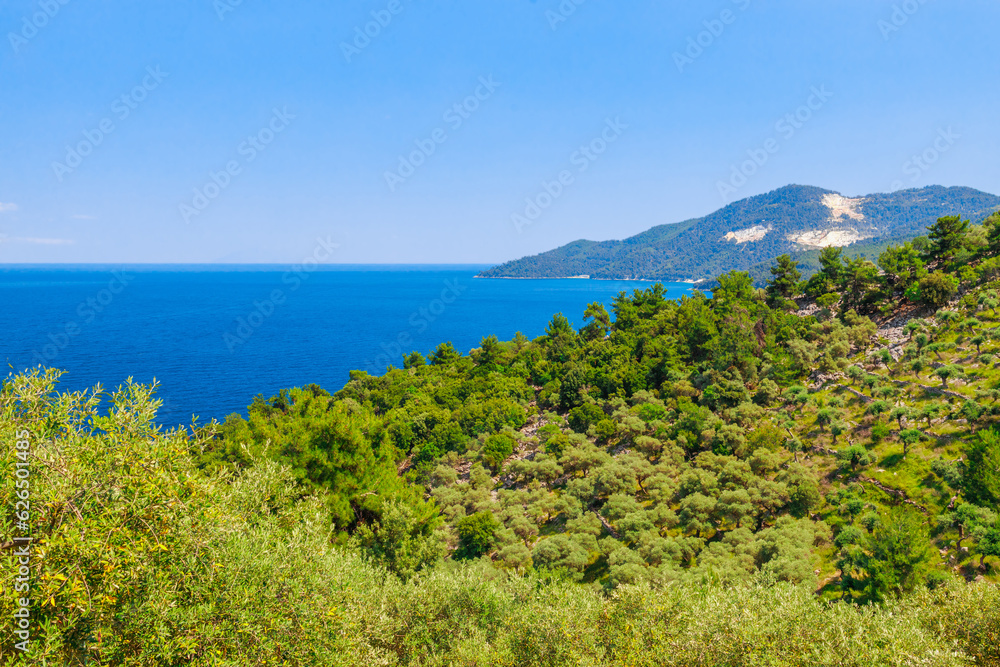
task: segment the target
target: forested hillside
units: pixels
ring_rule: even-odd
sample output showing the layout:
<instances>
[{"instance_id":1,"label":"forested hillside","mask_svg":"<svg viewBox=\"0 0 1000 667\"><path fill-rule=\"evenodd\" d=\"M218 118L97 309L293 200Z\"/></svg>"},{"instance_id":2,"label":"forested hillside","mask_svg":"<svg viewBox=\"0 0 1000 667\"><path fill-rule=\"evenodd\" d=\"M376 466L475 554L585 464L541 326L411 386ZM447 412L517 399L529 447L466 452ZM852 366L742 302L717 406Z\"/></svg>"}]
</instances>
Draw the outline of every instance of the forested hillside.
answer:
<instances>
[{"instance_id":1,"label":"forested hillside","mask_svg":"<svg viewBox=\"0 0 1000 667\"><path fill-rule=\"evenodd\" d=\"M941 216L958 215L979 222L1000 208L1000 197L969 188L933 186L848 199L832 191L808 186L789 185L769 193L737 201L705 217L674 224L660 225L628 239L599 242L580 240L548 252L507 262L483 272L482 277L542 278L588 275L594 278L663 280L667 281L708 280L730 270L749 270L783 253L803 253L809 270L808 253L827 245L846 246L856 242L881 244L908 240L923 233L925 227Z\"/></svg>"},{"instance_id":2,"label":"forested hillside","mask_svg":"<svg viewBox=\"0 0 1000 667\"><path fill-rule=\"evenodd\" d=\"M99 416L97 393L58 394L54 370L9 377L0 394L0 429L7 443L29 434L35 579L31 605L37 664L173 665L925 665L1000 664L1000 252L1000 215L979 226L955 216L935 221L924 238L886 248L874 262L827 248L807 281L789 255L776 258L762 290L745 271L722 274L714 291L668 301L660 285L588 307L580 331L557 313L539 339L487 337L467 355L444 343L425 355L414 351L381 378L358 372L334 394L312 384L259 400L222 424L165 432L152 425L157 404L149 388L128 384L115 394L110 415ZM20 662L5 625L0 664ZM5 586L0 614L10 619L17 595ZM2 501L13 508L17 488L5 478ZM18 449L6 448L3 467L13 470ZM0 560L13 572L16 558L5 549ZM3 535L15 534L12 517L4 515Z\"/></svg>"}]
</instances>

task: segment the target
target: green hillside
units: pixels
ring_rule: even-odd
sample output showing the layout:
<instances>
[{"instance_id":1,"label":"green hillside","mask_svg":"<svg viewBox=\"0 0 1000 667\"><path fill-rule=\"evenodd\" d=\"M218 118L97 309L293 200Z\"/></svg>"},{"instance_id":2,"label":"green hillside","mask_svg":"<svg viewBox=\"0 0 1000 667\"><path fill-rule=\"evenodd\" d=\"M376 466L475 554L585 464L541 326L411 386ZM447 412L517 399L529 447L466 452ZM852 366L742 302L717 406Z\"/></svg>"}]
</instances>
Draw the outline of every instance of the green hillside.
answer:
<instances>
[{"instance_id":1,"label":"green hillside","mask_svg":"<svg viewBox=\"0 0 1000 667\"><path fill-rule=\"evenodd\" d=\"M0 561L9 574L21 567L13 539L31 524L31 595L25 606L10 574L0 593L0 616L27 609L33 634L32 665L173 665L1000 665L1000 214L978 227L954 216L937 220L924 238L883 249L874 262L827 248L807 281L789 256L778 257L763 290L743 271L725 273L713 291L667 301L660 285L587 307L580 331L557 313L537 340L486 338L467 355L444 343L425 355L414 351L381 378L358 372L335 394L312 384L253 402L245 418L167 431L155 426L154 388L128 383L111 395L57 392L58 371L40 369L6 378L0 391L1 469L29 469L27 476L5 475L0 499L7 508L30 495L30 516L2 515ZM21 664L14 627L0 629L0 665Z\"/></svg>"},{"instance_id":2,"label":"green hillside","mask_svg":"<svg viewBox=\"0 0 1000 667\"><path fill-rule=\"evenodd\" d=\"M834 210L824 202L837 193L815 187L791 185L772 192L735 202L705 217L676 224L661 225L625 240L600 242L578 241L545 253L508 262L482 272L481 277L562 277L589 275L594 278L619 279L639 278L666 281L711 279L728 270L748 270L783 253L808 252L809 246L787 239L818 231L838 231L876 244L911 238L923 233L923 229L942 215L959 215L979 222L1000 207L1000 197L968 188L934 186L885 194L876 194L849 200L850 208ZM766 230L762 238L740 242L725 237L731 232L755 229Z\"/></svg>"}]
</instances>

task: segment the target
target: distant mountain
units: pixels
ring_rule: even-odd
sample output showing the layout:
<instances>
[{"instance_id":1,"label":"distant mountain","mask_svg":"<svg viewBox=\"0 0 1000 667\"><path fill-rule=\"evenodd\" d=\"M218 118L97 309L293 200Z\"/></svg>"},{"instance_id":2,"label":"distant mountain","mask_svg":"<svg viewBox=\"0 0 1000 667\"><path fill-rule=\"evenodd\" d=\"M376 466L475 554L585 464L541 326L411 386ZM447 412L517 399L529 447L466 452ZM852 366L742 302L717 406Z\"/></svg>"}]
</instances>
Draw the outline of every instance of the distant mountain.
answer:
<instances>
[{"instance_id":1,"label":"distant mountain","mask_svg":"<svg viewBox=\"0 0 1000 667\"><path fill-rule=\"evenodd\" d=\"M707 216L674 224L660 225L625 240L599 242L580 240L541 254L504 263L481 273L481 277L527 278L589 276L593 278L681 281L709 280L728 270L749 270L783 253L800 253L828 246L846 246L860 242L874 247L883 241L911 238L925 233L925 228L941 216L960 215L978 222L1000 208L1000 197L970 188L936 186L850 198L835 192L812 186L790 185L768 193L734 202Z\"/></svg>"}]
</instances>

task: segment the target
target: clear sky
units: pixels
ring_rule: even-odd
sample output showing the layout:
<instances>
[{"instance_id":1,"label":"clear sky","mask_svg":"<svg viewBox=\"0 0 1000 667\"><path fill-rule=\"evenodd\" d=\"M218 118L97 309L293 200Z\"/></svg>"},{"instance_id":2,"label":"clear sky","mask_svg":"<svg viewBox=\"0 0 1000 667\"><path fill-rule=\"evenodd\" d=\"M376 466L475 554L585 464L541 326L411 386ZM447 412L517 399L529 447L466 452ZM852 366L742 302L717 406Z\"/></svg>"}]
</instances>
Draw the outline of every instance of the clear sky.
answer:
<instances>
[{"instance_id":1,"label":"clear sky","mask_svg":"<svg viewBox=\"0 0 1000 667\"><path fill-rule=\"evenodd\" d=\"M729 201L797 182L857 195L932 184L962 185L1000 193L1000 57L1000 4L993 0L839 0L835 2L784 0L647 1L643 0L282 0L5 0L0 15L0 262L294 262L315 253L318 238L338 246L328 261L347 263L492 263L540 252L575 239L622 238L656 225L701 216Z\"/></svg>"}]
</instances>

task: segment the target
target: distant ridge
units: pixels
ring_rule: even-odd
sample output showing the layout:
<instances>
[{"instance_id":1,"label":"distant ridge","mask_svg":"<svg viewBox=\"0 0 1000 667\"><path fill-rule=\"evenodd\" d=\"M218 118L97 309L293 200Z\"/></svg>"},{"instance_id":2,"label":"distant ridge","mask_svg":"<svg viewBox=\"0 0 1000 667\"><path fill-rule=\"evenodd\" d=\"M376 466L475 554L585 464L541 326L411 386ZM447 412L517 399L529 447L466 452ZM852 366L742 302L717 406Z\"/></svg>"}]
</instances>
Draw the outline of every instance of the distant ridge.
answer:
<instances>
[{"instance_id":1,"label":"distant ridge","mask_svg":"<svg viewBox=\"0 0 1000 667\"><path fill-rule=\"evenodd\" d=\"M846 246L863 241L867 245L883 240L909 238L923 234L928 225L945 215L959 215L978 222L1000 208L1000 197L971 188L934 186L851 198L814 186L789 185L768 193L740 200L704 217L658 226L624 240L598 242L581 239L541 254L510 261L478 274L484 278L553 278L587 276L598 279L642 279L695 282L712 279L729 270L749 270L783 253L798 253L828 246Z\"/></svg>"}]
</instances>

